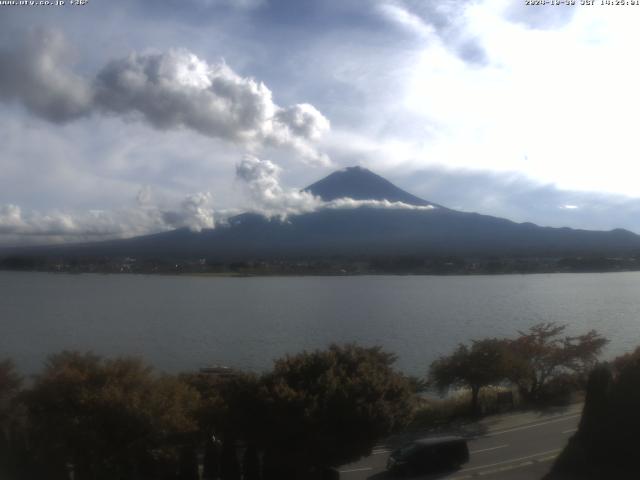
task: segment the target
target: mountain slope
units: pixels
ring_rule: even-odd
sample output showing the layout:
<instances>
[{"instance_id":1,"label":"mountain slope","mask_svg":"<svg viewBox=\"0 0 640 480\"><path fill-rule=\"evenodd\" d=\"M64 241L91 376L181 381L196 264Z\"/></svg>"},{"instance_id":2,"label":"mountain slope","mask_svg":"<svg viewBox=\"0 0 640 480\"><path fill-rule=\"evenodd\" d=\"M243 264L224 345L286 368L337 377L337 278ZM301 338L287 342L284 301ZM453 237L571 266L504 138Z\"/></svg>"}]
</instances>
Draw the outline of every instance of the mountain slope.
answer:
<instances>
[{"instance_id":1,"label":"mountain slope","mask_svg":"<svg viewBox=\"0 0 640 480\"><path fill-rule=\"evenodd\" d=\"M231 218L227 225L196 233L184 229L122 240L76 245L30 249L30 253L45 255L123 256L165 258L207 258L218 261L241 260L263 258L315 258L339 256L455 255L464 256L498 255L565 256L588 254L613 254L640 251L640 237L626 230L596 231L542 227L529 223L518 223L495 217L451 210L414 196L367 170L357 167L336 172L304 189L326 200L347 197L358 199L386 200L420 206L433 205L433 209L397 209L364 207L349 209L323 209L310 213L287 217L286 221L266 218L256 214L244 214Z\"/></svg>"},{"instance_id":2,"label":"mountain slope","mask_svg":"<svg viewBox=\"0 0 640 480\"><path fill-rule=\"evenodd\" d=\"M357 200L388 200L392 202L401 202L412 205L423 206L433 204L415 196L401 189L382 177L362 167L350 167L335 172L305 188L304 191L310 192L326 201L347 197Z\"/></svg>"}]
</instances>

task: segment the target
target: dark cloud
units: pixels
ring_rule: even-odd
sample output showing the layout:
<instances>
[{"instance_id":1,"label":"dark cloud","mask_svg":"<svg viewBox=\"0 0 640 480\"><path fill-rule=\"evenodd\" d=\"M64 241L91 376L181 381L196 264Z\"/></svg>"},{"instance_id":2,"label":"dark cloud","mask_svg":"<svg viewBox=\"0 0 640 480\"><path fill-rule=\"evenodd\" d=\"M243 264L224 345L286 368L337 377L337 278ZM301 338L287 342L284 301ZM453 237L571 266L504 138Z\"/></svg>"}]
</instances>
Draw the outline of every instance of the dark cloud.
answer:
<instances>
[{"instance_id":1,"label":"dark cloud","mask_svg":"<svg viewBox=\"0 0 640 480\"><path fill-rule=\"evenodd\" d=\"M465 18L464 19L465 9L474 1L470 0L447 0L439 2L427 2L411 0L390 0L379 5L379 9L398 24L405 27L410 32L425 37L431 32L438 36L444 45L467 63L483 65L488 62L488 57L482 46L476 38L470 37L466 31Z\"/></svg>"},{"instance_id":2,"label":"dark cloud","mask_svg":"<svg viewBox=\"0 0 640 480\"><path fill-rule=\"evenodd\" d=\"M160 2L153 0L112 0L99 6L97 2L91 6L92 10L108 15L110 11L117 10L125 12L128 17L136 17L154 22L161 22L168 19L172 21L199 27L204 27L213 23L222 18L229 20L233 17L240 19L244 18L254 10L266 4L268 0L164 0Z\"/></svg>"},{"instance_id":3,"label":"dark cloud","mask_svg":"<svg viewBox=\"0 0 640 480\"><path fill-rule=\"evenodd\" d=\"M401 2L418 15L427 23L431 25L437 30L441 32L445 32L459 26L464 10L469 4L473 3L473 0L443 0L436 2L426 2L418 0L405 0Z\"/></svg>"},{"instance_id":4,"label":"dark cloud","mask_svg":"<svg viewBox=\"0 0 640 480\"><path fill-rule=\"evenodd\" d=\"M476 40L465 40L456 47L456 51L459 57L463 59L465 62L478 65L484 65L489 61L485 51Z\"/></svg>"},{"instance_id":5,"label":"dark cloud","mask_svg":"<svg viewBox=\"0 0 640 480\"><path fill-rule=\"evenodd\" d=\"M73 73L70 69L71 64L70 47L61 33L54 30L42 29L34 29L29 32L25 39L8 48L0 49L0 100L22 102L28 110L48 120L55 122L67 122L88 114L92 106L92 97L90 85L81 77Z\"/></svg>"}]
</instances>

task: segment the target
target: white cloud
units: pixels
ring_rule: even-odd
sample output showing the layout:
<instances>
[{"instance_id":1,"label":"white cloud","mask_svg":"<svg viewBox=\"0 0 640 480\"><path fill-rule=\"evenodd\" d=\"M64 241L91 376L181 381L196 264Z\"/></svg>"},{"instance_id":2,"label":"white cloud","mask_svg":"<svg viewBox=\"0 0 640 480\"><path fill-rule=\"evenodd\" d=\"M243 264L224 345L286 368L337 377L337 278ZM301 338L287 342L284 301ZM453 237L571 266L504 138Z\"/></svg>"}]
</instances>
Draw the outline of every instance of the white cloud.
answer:
<instances>
[{"instance_id":1,"label":"white cloud","mask_svg":"<svg viewBox=\"0 0 640 480\"><path fill-rule=\"evenodd\" d=\"M269 217L277 217L284 219L291 215L308 213L323 209L352 209L364 207L373 208L423 210L432 210L434 206L419 206L411 205L401 202L391 202L387 200L357 200L349 198L341 198L326 202L309 192L297 189L281 187L279 179L280 168L269 160L264 160L251 156L247 156L236 166L236 176L246 187L251 201L250 210Z\"/></svg>"},{"instance_id":2,"label":"white cloud","mask_svg":"<svg viewBox=\"0 0 640 480\"><path fill-rule=\"evenodd\" d=\"M169 230L177 228L188 228L193 231L214 228L214 215L211 206L211 195L207 192L187 196L177 208L168 208L152 204L149 190L145 188L139 193L137 206L106 211L102 210L94 210L84 213L25 211L14 204L0 205L0 244L32 243L50 243L88 241L124 238Z\"/></svg>"},{"instance_id":3,"label":"white cloud","mask_svg":"<svg viewBox=\"0 0 640 480\"><path fill-rule=\"evenodd\" d=\"M378 200L358 200L350 198L341 198L323 203L319 208L334 209L338 210L360 208L362 207L384 209L403 210L416 210L427 211L434 210L436 207L432 205L413 205L398 201Z\"/></svg>"},{"instance_id":4,"label":"white cloud","mask_svg":"<svg viewBox=\"0 0 640 480\"><path fill-rule=\"evenodd\" d=\"M156 203L151 187L145 186L137 193L135 206L111 210L94 210L84 213L26 211L14 204L0 205L0 246L20 243L31 244L91 241L125 238L181 228L187 228L195 232L215 228L217 219L218 223L226 223L229 217L241 212L236 209L213 211L212 196L208 191L186 196L177 207L170 208ZM289 216L309 213L324 209L340 210L362 208L433 210L433 206L418 206L384 200L356 200L349 198L341 198L327 202L306 191L283 187L279 180L280 168L272 162L247 155L236 167L236 176L244 185L249 193L250 201L249 211L258 213L270 218L285 220Z\"/></svg>"},{"instance_id":5,"label":"white cloud","mask_svg":"<svg viewBox=\"0 0 640 480\"><path fill-rule=\"evenodd\" d=\"M397 4L388 3L384 3L377 6L378 11L384 17L390 21L423 37L428 38L435 34L435 29L426 23L417 15Z\"/></svg>"},{"instance_id":6,"label":"white cloud","mask_svg":"<svg viewBox=\"0 0 640 480\"><path fill-rule=\"evenodd\" d=\"M443 41L426 42L399 90L400 114L404 120L387 138L369 139L387 148L392 140L397 142L397 154L389 153L385 162L389 168L416 169L429 165L490 170L500 172L519 172L537 181L556 184L561 189L607 192L637 196L637 185L629 171L637 162L636 153L640 148L640 139L634 130L640 105L640 96L632 89L623 87L640 82L640 67L625 54L629 44L640 37L637 25L640 9L575 8L574 14L564 20L560 28L544 30L511 20L507 11L512 1L486 0L481 2L471 2L463 10L465 34L474 39L486 53L487 61L481 65L467 63ZM412 127L408 134L403 131L405 124Z\"/></svg>"},{"instance_id":7,"label":"white cloud","mask_svg":"<svg viewBox=\"0 0 640 480\"><path fill-rule=\"evenodd\" d=\"M639 8L517 8L512 0L489 0L422 2L418 0L383 0L363 14L360 1L330 1L318 3L322 26L301 15L294 26L268 4L248 15L223 9L184 8L185 15L170 15L171 5L140 17L139 11L110 6L94 19L50 16L50 12L7 11L0 34L0 108L6 123L0 134L0 204L21 204L23 217L33 210L100 208L110 211L141 184L150 184L177 205L187 192L212 190L223 207L236 207L240 197L230 184L236 158L245 152L272 159L284 168L281 186L308 184L325 172L295 161L296 151L313 160L321 146L339 166L362 164L394 180L407 179L417 170L447 166L454 172L447 181L470 169L501 173L516 172L538 183L565 190L612 192L639 197L634 175L639 141L634 131L640 98L631 86L640 80L640 70L629 54L629 47L640 35L637 29ZM610 196L590 203L573 194L541 202L532 194L511 208L515 189L499 197L488 183L477 183L457 192L453 202L426 189L412 191L441 204L546 224L593 227L624 226L637 230L637 207L615 215ZM238 114L244 101L242 96L209 134L201 132L211 120L192 99L223 94L208 93L209 71L221 65L203 59L230 58L239 90L255 94L249 103L260 105L265 93L244 72L252 72L274 89L272 121L243 122ZM105 101L99 109L110 117L96 114L95 72L105 71L105 59L118 58L131 49L139 52L130 65L124 57L120 74L142 68L141 83L168 95L149 105L146 89L111 92L132 96L131 104ZM308 129L304 121L304 100L331 118L331 129L319 139L315 132L327 131L321 119ZM56 25L73 41L66 43L60 33L40 31L24 41L17 32L38 22ZM154 55L168 72L158 85L143 69ZM470 41L485 53L485 62L470 62L458 51ZM236 2L221 0L192 0L190 5L217 6ZM183 108L174 116L162 109L163 98ZM76 45L85 52L78 63L71 53ZM33 114L57 123L54 128L33 119ZM580 205L580 210L562 209L562 205ZM170 50L173 45L184 45L188 50ZM142 120L122 123L121 118ZM151 44L158 51L143 50Z\"/></svg>"},{"instance_id":8,"label":"white cloud","mask_svg":"<svg viewBox=\"0 0 640 480\"><path fill-rule=\"evenodd\" d=\"M226 7L240 9L253 9L258 7L264 4L266 0L187 0L198 6L207 7Z\"/></svg>"},{"instance_id":9,"label":"white cloud","mask_svg":"<svg viewBox=\"0 0 640 480\"><path fill-rule=\"evenodd\" d=\"M308 192L292 189L283 188L280 184L279 179L280 167L268 160L262 160L256 157L248 155L236 166L236 176L246 186L251 202L250 209L270 217L276 216L285 217L289 215L313 211L321 205L322 201Z\"/></svg>"},{"instance_id":10,"label":"white cloud","mask_svg":"<svg viewBox=\"0 0 640 480\"><path fill-rule=\"evenodd\" d=\"M14 230L22 228L24 224L22 219L21 210L18 206L10 204L6 205L0 206L0 233L5 233L13 232Z\"/></svg>"},{"instance_id":11,"label":"white cloud","mask_svg":"<svg viewBox=\"0 0 640 480\"><path fill-rule=\"evenodd\" d=\"M330 123L313 105L307 104L299 104L280 110L276 115L276 121L281 125L287 128L292 135L311 140L319 140L330 128Z\"/></svg>"},{"instance_id":12,"label":"white cloud","mask_svg":"<svg viewBox=\"0 0 640 480\"><path fill-rule=\"evenodd\" d=\"M250 150L273 146L290 148L303 160L327 164L329 159L317 150L315 144L330 128L330 123L314 106L305 103L282 107L274 103L271 90L261 82L239 75L224 63L208 63L185 49L175 49L162 53L132 53L128 57L110 61L100 70L95 79L85 78L72 72L69 56L70 47L61 33L53 30L37 29L30 32L26 42L0 50L0 100L21 102L28 110L52 122L68 122L95 112L143 120L157 129L172 129L187 128L206 136L232 142Z\"/></svg>"},{"instance_id":13,"label":"white cloud","mask_svg":"<svg viewBox=\"0 0 640 480\"><path fill-rule=\"evenodd\" d=\"M200 193L187 196L182 202L178 211L163 212L163 218L168 225L175 228L186 227L193 231L200 231L204 229L211 229L215 228L214 215L211 205L212 198L210 192Z\"/></svg>"}]
</instances>

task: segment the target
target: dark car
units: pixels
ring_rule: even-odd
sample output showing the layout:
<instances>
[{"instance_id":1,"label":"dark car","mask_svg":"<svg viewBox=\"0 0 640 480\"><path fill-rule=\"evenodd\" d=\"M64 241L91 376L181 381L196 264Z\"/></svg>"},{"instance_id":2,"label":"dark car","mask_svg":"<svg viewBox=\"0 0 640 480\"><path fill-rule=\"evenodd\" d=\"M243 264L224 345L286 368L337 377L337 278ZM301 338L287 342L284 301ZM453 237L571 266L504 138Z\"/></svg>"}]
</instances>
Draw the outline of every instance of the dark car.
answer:
<instances>
[{"instance_id":1,"label":"dark car","mask_svg":"<svg viewBox=\"0 0 640 480\"><path fill-rule=\"evenodd\" d=\"M469 453L467 443L464 438L452 436L417 439L392 452L387 463L387 470L405 475L437 472L456 469L469 460Z\"/></svg>"}]
</instances>

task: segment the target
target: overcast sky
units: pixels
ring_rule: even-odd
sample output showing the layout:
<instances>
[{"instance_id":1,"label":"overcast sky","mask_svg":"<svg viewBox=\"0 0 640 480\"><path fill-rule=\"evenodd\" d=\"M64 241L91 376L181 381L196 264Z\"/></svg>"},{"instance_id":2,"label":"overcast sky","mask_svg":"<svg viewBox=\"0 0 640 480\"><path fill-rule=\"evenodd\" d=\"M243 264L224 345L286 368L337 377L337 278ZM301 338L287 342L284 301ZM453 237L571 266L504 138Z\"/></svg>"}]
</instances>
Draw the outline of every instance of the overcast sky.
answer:
<instances>
[{"instance_id":1,"label":"overcast sky","mask_svg":"<svg viewBox=\"0 0 640 480\"><path fill-rule=\"evenodd\" d=\"M68 0L64 6L0 6L0 244L97 239L139 234L179 227L210 228L219 220L246 207L276 213L280 202L289 213L314 201L296 195L296 190L339 168L358 164L373 170L414 194L444 206L546 225L604 229L622 227L640 233L640 191L636 174L640 147L640 71L635 48L640 42L640 6L524 6L520 0L436 1L404 0L89 0L86 6L73 6Z\"/></svg>"}]
</instances>

